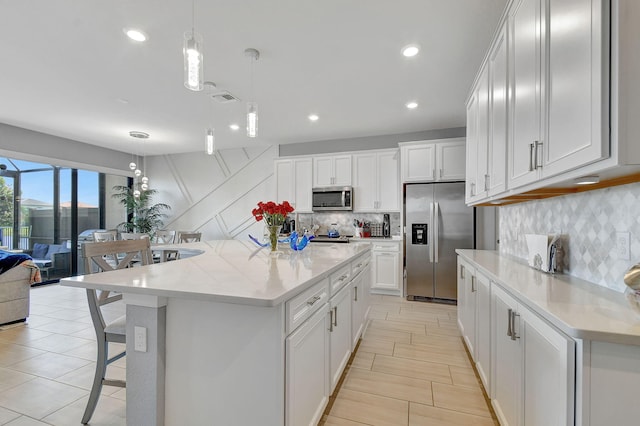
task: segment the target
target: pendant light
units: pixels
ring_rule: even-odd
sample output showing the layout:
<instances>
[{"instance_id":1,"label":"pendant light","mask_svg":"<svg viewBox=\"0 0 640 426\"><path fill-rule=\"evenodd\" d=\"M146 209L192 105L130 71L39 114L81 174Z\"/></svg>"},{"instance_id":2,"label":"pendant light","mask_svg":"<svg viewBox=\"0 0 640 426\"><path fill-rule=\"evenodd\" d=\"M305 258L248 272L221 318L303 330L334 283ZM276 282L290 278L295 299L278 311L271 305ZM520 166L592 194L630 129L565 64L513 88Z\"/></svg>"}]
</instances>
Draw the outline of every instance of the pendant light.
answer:
<instances>
[{"instance_id":1,"label":"pendant light","mask_svg":"<svg viewBox=\"0 0 640 426\"><path fill-rule=\"evenodd\" d=\"M143 155L142 159L143 163L143 168L144 172L142 173L142 177L140 181L141 183L139 188L143 191L147 191L149 188L149 179L146 175L146 140L143 140Z\"/></svg>"},{"instance_id":2,"label":"pendant light","mask_svg":"<svg viewBox=\"0 0 640 426\"><path fill-rule=\"evenodd\" d=\"M192 29L184 34L184 44L183 48L184 66L184 84L187 89L194 91L203 91L203 39L201 35L195 32L195 0L192 0Z\"/></svg>"},{"instance_id":3,"label":"pendant light","mask_svg":"<svg viewBox=\"0 0 640 426\"><path fill-rule=\"evenodd\" d=\"M254 139L257 135L258 125L258 104L254 101L253 80L253 70L254 62L258 60L260 55L259 50L252 48L248 48L244 50L245 56L250 57L250 95L252 100L247 103L247 136Z\"/></svg>"},{"instance_id":4,"label":"pendant light","mask_svg":"<svg viewBox=\"0 0 640 426\"><path fill-rule=\"evenodd\" d=\"M213 155L215 152L215 132L214 134L215 129L213 128L208 128L206 132L206 153L209 155Z\"/></svg>"}]
</instances>

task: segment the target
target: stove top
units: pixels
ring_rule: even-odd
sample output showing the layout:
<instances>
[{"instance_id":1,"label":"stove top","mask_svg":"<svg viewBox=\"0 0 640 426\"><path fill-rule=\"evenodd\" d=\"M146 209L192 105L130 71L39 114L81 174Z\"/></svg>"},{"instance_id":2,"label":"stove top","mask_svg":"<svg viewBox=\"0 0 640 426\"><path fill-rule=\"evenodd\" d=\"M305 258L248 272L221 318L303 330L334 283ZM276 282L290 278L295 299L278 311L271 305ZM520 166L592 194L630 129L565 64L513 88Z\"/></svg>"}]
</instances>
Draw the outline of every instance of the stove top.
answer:
<instances>
[{"instance_id":1,"label":"stove top","mask_svg":"<svg viewBox=\"0 0 640 426\"><path fill-rule=\"evenodd\" d=\"M330 237L327 235L319 235L315 236L311 241L311 242L315 242L322 243L320 242L329 243L348 243L349 241L350 236L342 235L338 237Z\"/></svg>"}]
</instances>

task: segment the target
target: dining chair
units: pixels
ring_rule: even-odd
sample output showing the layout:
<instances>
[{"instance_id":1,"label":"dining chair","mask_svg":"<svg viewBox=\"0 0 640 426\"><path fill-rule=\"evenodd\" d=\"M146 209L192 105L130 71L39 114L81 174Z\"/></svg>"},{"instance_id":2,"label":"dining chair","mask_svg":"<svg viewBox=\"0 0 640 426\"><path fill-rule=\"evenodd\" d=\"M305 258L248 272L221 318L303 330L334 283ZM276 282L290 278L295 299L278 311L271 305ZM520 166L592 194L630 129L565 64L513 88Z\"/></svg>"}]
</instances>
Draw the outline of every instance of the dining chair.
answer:
<instances>
[{"instance_id":1,"label":"dining chair","mask_svg":"<svg viewBox=\"0 0 640 426\"><path fill-rule=\"evenodd\" d=\"M199 232L179 232L178 235L178 243L185 243L200 242L201 238L201 233Z\"/></svg>"},{"instance_id":2,"label":"dining chair","mask_svg":"<svg viewBox=\"0 0 640 426\"><path fill-rule=\"evenodd\" d=\"M160 245L173 244L176 239L176 230L157 230L154 235L153 241L155 245ZM154 261L161 262L172 260L176 260L178 257L178 250L162 249L154 250ZM158 255L157 252L161 252Z\"/></svg>"},{"instance_id":3,"label":"dining chair","mask_svg":"<svg viewBox=\"0 0 640 426\"><path fill-rule=\"evenodd\" d=\"M145 238L149 239L149 235L145 233L125 232L120 233L121 240L133 240Z\"/></svg>"},{"instance_id":4,"label":"dining chair","mask_svg":"<svg viewBox=\"0 0 640 426\"><path fill-rule=\"evenodd\" d=\"M94 242L98 242L113 241L117 239L117 230L109 230L111 231L106 231L94 232L93 235L93 240Z\"/></svg>"},{"instance_id":5,"label":"dining chair","mask_svg":"<svg viewBox=\"0 0 640 426\"><path fill-rule=\"evenodd\" d=\"M85 411L82 418L82 424L88 424L95 410L103 385L126 387L125 381L105 378L107 366L126 355L126 350L110 358L109 357L109 343L126 343L126 316L122 316L113 321L107 323L103 314L103 307L122 299L122 294L110 295L109 291L86 289L89 308L97 340L97 360L93 383ZM138 260L141 265L153 264L149 238L142 239L98 242L92 242L84 244L83 255L85 270L88 274L96 268L98 273L132 267L134 259ZM106 259L115 259L115 264Z\"/></svg>"}]
</instances>

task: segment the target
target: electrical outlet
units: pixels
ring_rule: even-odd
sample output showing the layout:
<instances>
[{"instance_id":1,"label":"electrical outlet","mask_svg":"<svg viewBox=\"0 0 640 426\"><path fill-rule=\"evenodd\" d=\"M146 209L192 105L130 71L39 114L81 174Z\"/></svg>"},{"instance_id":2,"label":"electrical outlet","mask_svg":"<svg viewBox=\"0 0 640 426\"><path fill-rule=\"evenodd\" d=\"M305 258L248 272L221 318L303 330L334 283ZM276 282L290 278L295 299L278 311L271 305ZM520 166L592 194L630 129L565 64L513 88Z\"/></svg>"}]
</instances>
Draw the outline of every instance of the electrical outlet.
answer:
<instances>
[{"instance_id":1,"label":"electrical outlet","mask_svg":"<svg viewBox=\"0 0 640 426\"><path fill-rule=\"evenodd\" d=\"M616 237L616 249L619 260L630 260L630 236L629 232L617 232Z\"/></svg>"},{"instance_id":2,"label":"electrical outlet","mask_svg":"<svg viewBox=\"0 0 640 426\"><path fill-rule=\"evenodd\" d=\"M134 326L134 350L140 352L147 352L147 329L144 327Z\"/></svg>"}]
</instances>

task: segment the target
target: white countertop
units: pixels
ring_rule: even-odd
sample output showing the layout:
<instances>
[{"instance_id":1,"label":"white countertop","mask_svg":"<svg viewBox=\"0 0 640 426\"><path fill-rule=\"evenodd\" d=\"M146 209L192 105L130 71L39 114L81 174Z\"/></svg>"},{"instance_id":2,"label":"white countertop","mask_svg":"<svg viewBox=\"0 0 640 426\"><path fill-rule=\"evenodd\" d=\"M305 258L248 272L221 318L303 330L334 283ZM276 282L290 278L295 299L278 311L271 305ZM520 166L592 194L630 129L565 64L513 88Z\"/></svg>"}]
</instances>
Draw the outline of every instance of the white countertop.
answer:
<instances>
[{"instance_id":1,"label":"white countertop","mask_svg":"<svg viewBox=\"0 0 640 426\"><path fill-rule=\"evenodd\" d=\"M60 284L68 286L109 290L130 294L183 298L262 306L276 306L289 299L348 262L354 257L370 249L370 243L330 244L311 244L302 251L294 252L288 247L283 247L277 256L271 256L268 248L261 248L249 241L221 240L168 246L162 247L195 250L202 250L201 254L179 260L121 270L61 279Z\"/></svg>"},{"instance_id":2,"label":"white countertop","mask_svg":"<svg viewBox=\"0 0 640 426\"><path fill-rule=\"evenodd\" d=\"M553 275L540 272L530 267L525 263L508 257L500 256L496 251L472 250L459 249L455 251L465 259L476 265L479 270L484 273L528 307L568 335L575 338L626 344L640 345L640 312L634 309L623 294L568 275L559 274Z\"/></svg>"}]
</instances>

